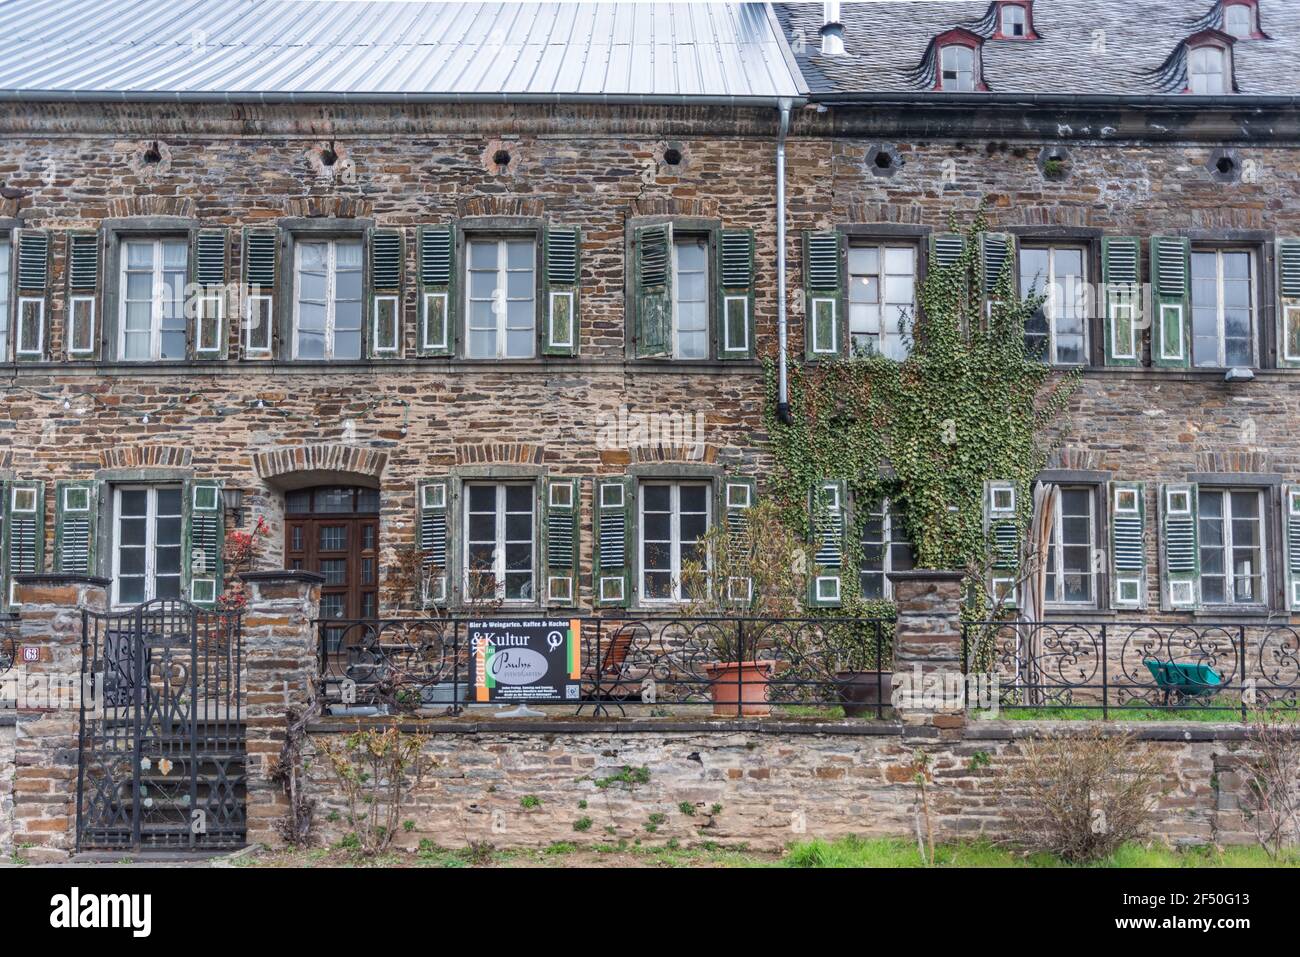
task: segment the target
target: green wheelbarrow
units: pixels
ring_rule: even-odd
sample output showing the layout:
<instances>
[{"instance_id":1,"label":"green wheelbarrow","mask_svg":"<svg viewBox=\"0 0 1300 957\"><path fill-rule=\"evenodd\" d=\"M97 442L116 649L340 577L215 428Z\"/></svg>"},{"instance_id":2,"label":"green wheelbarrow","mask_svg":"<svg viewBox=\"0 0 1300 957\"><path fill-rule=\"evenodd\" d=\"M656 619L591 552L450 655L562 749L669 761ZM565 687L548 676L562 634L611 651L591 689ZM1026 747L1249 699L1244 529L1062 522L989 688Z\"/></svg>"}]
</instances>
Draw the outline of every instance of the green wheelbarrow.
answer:
<instances>
[{"instance_id":1,"label":"green wheelbarrow","mask_svg":"<svg viewBox=\"0 0 1300 957\"><path fill-rule=\"evenodd\" d=\"M1171 697L1187 699L1213 694L1224 685L1223 677L1209 665L1198 663L1163 661L1153 658L1145 658L1143 662L1164 694L1166 705Z\"/></svg>"}]
</instances>

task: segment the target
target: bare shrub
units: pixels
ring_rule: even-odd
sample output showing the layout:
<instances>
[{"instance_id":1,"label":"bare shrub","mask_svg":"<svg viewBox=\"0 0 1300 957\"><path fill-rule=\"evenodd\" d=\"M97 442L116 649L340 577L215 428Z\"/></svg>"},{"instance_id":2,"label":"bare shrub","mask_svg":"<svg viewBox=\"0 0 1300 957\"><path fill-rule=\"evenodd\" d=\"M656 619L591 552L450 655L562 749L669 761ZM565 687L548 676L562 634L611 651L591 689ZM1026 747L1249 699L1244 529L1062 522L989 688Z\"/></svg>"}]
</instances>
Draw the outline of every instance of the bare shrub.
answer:
<instances>
[{"instance_id":1,"label":"bare shrub","mask_svg":"<svg viewBox=\"0 0 1300 957\"><path fill-rule=\"evenodd\" d=\"M1139 743L1131 733L1106 733L1106 729L1095 727L1083 732L1024 740L1020 750L1024 759L1011 770L1004 785L1008 797L1016 802L1010 817L1015 841L1033 849L1049 851L1070 862L1083 862L1105 857L1126 842L1147 836L1157 800L1167 792L1168 762L1155 748Z\"/></svg>"},{"instance_id":2,"label":"bare shrub","mask_svg":"<svg viewBox=\"0 0 1300 957\"><path fill-rule=\"evenodd\" d=\"M1243 765L1243 775L1247 795L1244 816L1251 826L1261 847L1274 859L1279 857L1285 847L1300 844L1300 742L1296 738L1296 725L1264 715L1254 723L1248 733L1248 741L1259 755Z\"/></svg>"},{"instance_id":3,"label":"bare shrub","mask_svg":"<svg viewBox=\"0 0 1300 957\"><path fill-rule=\"evenodd\" d=\"M419 786L425 772L434 767L434 762L422 754L429 736L403 733L394 727L359 730L342 737L340 741L321 741L320 749L343 788L348 800L348 819L362 853L375 855L387 849L395 835L411 792Z\"/></svg>"}]
</instances>

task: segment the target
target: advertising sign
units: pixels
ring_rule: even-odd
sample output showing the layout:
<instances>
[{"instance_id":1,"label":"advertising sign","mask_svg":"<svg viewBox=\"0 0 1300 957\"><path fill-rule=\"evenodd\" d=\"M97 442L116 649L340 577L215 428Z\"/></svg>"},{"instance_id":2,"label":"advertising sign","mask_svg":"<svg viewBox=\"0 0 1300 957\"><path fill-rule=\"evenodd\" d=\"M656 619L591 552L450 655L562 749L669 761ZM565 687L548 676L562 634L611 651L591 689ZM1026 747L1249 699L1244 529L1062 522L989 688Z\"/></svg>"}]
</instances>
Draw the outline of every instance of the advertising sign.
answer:
<instances>
[{"instance_id":1,"label":"advertising sign","mask_svg":"<svg viewBox=\"0 0 1300 957\"><path fill-rule=\"evenodd\" d=\"M581 660L581 621L577 619L473 620L467 626L474 703L509 702L577 702L580 695Z\"/></svg>"}]
</instances>

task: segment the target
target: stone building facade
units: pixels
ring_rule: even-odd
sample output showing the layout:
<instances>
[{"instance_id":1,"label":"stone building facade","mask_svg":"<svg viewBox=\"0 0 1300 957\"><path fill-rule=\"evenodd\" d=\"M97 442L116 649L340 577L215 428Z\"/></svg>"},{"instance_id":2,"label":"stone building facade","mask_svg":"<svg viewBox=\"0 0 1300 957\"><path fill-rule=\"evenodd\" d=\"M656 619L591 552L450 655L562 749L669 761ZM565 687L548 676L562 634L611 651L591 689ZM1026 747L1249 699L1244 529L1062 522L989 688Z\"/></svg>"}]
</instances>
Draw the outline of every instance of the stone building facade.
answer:
<instances>
[{"instance_id":1,"label":"stone building facade","mask_svg":"<svg viewBox=\"0 0 1300 957\"><path fill-rule=\"evenodd\" d=\"M98 572L115 580L114 603L175 594L207 603L220 591L222 534L265 528L256 565L325 572L324 615L365 618L434 603L462 609L486 587L514 609L672 608L673 574L696 529L749 502L767 470L764 364L778 353L777 101L583 102L391 102L359 95L319 102L79 100L50 92L0 106L0 226L7 230L7 324L0 471L5 481L4 571ZM1051 609L1061 615L1181 613L1261 619L1287 614L1300 600L1287 543L1300 508L1300 437L1293 426L1300 303L1300 169L1295 108L1283 75L1300 30L1282 3L1247 4L1270 38L1231 39L1243 85L1275 50L1277 82L1215 98L1123 86L1092 103L1085 66L1061 78L1075 85L1052 100L1050 56L1026 62L1027 86L999 86L1006 47L1084 38L1084 4L1052 4L1023 42L973 30L991 84L986 101L892 82L943 52L933 38L1004 4L943 3L908 28L913 51L875 80L803 49L825 26L822 10L784 4L761 12L804 75L792 74L784 185L790 362L846 357L854 341L898 348L857 306L909 306L955 215L966 222L982 200L1026 280L1038 266L1093 286L1131 260L1133 282L1158 291L1128 318L1102 304L1047 321L1045 340L1063 366L1085 366L1046 479L1068 487L1069 546L1086 557ZM1138 68L1157 68L1196 33L1179 25L1225 3L1184 2L1157 23ZM851 63L898 37L887 12L855 10L841 27ZM830 289L806 284L808 242L830 236L837 259ZM808 302L835 300L834 339L811 342ZM411 582L397 573L407 549L422 548L431 567ZM1139 547L1116 566L1116 538L1131 535L1136 518ZM1182 310L1182 324L1165 340L1164 305ZM1192 558L1169 552L1190 533Z\"/></svg>"}]
</instances>

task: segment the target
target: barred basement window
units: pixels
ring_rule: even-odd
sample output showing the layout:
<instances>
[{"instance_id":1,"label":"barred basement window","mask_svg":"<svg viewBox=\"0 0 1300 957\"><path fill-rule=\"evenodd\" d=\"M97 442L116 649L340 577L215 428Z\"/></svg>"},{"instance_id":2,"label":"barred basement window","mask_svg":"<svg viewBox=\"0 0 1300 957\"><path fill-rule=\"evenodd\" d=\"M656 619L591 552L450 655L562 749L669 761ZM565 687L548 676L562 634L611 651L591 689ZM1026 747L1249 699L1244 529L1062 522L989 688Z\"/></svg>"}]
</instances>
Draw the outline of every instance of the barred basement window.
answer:
<instances>
[{"instance_id":1,"label":"barred basement window","mask_svg":"<svg viewBox=\"0 0 1300 957\"><path fill-rule=\"evenodd\" d=\"M126 360L182 360L186 358L187 337L184 292L188 277L188 241L181 238L169 239L129 240L122 243L122 263L118 345L119 355Z\"/></svg>"},{"instance_id":2,"label":"barred basement window","mask_svg":"<svg viewBox=\"0 0 1300 957\"><path fill-rule=\"evenodd\" d=\"M1220 490L1201 488L1199 492L1199 543L1201 600L1203 604L1240 605L1264 605L1267 585L1264 560L1264 513L1263 492L1259 490Z\"/></svg>"},{"instance_id":3,"label":"barred basement window","mask_svg":"<svg viewBox=\"0 0 1300 957\"><path fill-rule=\"evenodd\" d=\"M114 489L115 536L112 559L113 601L114 606L132 605L158 598L180 598L182 567L182 509L183 495L181 486L125 486Z\"/></svg>"},{"instance_id":4,"label":"barred basement window","mask_svg":"<svg viewBox=\"0 0 1300 957\"><path fill-rule=\"evenodd\" d=\"M518 603L535 601L536 596L535 583L534 487L530 484L476 483L466 485L464 596L467 602L491 600Z\"/></svg>"}]
</instances>

